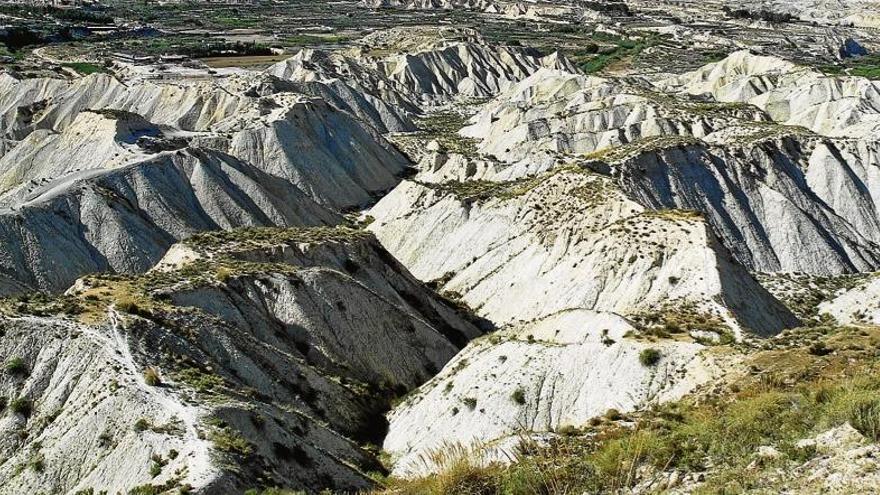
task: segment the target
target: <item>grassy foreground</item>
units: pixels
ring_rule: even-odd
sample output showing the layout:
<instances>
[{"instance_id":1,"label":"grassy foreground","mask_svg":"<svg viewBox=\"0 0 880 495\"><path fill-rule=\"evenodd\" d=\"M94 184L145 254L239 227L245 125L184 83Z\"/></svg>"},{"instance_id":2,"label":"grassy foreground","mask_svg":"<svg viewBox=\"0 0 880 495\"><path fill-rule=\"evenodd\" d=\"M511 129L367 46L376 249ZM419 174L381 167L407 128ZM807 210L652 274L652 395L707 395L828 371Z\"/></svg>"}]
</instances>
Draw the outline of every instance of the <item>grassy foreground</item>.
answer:
<instances>
[{"instance_id":1,"label":"grassy foreground","mask_svg":"<svg viewBox=\"0 0 880 495\"><path fill-rule=\"evenodd\" d=\"M700 473L702 481L691 485L692 493L705 494L744 493L775 493L786 487L805 488L782 474L818 455L814 447L797 447L797 442L847 422L871 441L880 440L880 358L880 331L876 328L844 328L820 326L793 330L756 350L750 350L740 371L731 373L723 382L688 399L625 417L613 411L581 428L566 429L548 443L522 442L518 462L508 466L484 462L479 454L464 448L450 447L432 456L443 468L440 474L413 480L387 479L378 494L483 495L623 493L637 486L647 492L663 492L669 472ZM773 447L780 454L770 459L757 455L760 447Z\"/></svg>"}]
</instances>

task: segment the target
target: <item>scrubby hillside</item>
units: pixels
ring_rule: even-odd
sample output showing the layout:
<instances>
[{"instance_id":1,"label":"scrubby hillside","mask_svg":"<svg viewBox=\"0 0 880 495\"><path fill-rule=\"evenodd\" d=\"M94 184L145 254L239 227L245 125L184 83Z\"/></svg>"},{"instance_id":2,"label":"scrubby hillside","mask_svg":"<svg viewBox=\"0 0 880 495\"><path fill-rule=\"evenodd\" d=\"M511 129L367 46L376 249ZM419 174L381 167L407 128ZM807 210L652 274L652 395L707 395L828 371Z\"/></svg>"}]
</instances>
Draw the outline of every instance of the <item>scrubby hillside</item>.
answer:
<instances>
[{"instance_id":1,"label":"scrubby hillside","mask_svg":"<svg viewBox=\"0 0 880 495\"><path fill-rule=\"evenodd\" d=\"M627 414L612 409L588 421L535 439L520 435L514 440L511 457L493 458L490 449L445 445L428 452L421 466L433 465L436 474L408 479L391 478L379 493L678 493L872 493L878 485L876 463L880 398L877 394L877 360L874 349L880 340L876 327L821 327L795 329L740 355L740 364L725 367L724 377L712 379L685 399ZM527 415L532 403L527 392L521 396L512 392L508 408L518 407ZM474 412L459 412L480 417L480 423L492 421L479 415L480 398ZM525 397L526 403L519 407L517 397Z\"/></svg>"},{"instance_id":2,"label":"scrubby hillside","mask_svg":"<svg viewBox=\"0 0 880 495\"><path fill-rule=\"evenodd\" d=\"M344 490L371 487L367 472L383 470L366 444L380 441L384 431L382 414L391 399L428 379L480 331L408 274L367 233L338 229L252 230L197 236L176 248L156 271L137 277L93 276L82 279L62 298L23 297L3 302L1 348L6 359L0 385L5 407L0 425L3 433L0 493L100 490L186 490L207 493L233 493L252 487L280 485L312 490L329 487Z\"/></svg>"},{"instance_id":3,"label":"scrubby hillside","mask_svg":"<svg viewBox=\"0 0 880 495\"><path fill-rule=\"evenodd\" d=\"M147 143L154 142L164 142L167 148L182 147L184 144L161 140L165 137L160 128L137 115L122 111L84 111L76 116L75 121L64 131L59 133L43 130L33 132L0 160L0 168L3 174L0 178L0 201L8 206L23 202L39 185L74 172L90 172L96 169L114 169L134 161L142 160L151 154Z\"/></svg>"},{"instance_id":4,"label":"scrubby hillside","mask_svg":"<svg viewBox=\"0 0 880 495\"><path fill-rule=\"evenodd\" d=\"M379 130L396 132L416 130L411 118L423 111L455 102L493 97L507 87L544 68L576 70L567 60L557 54L542 56L538 52L517 47L494 45L486 42L476 31L422 27L406 27L377 32L361 40L358 47L343 53L331 53L315 50L304 50L292 57L269 68L267 73L296 83L312 94L331 95L328 99L370 123Z\"/></svg>"},{"instance_id":5,"label":"scrubby hillside","mask_svg":"<svg viewBox=\"0 0 880 495\"><path fill-rule=\"evenodd\" d=\"M17 157L30 157L36 152L32 148L66 147L52 152L60 154L86 148L85 140L94 139L85 129L76 126L80 112L91 110L121 111L136 114L162 129L166 135L235 154L265 172L279 174L310 194L319 203L341 208L370 203L373 194L389 189L396 183L395 175L401 173L408 165L405 159L372 130L352 116L320 100L295 92L295 87L265 81L264 76L248 75L217 82L196 82L185 84L159 84L138 80L125 83L107 75L94 75L72 82L41 100L30 101L23 96L19 101L20 108L33 110L17 112L16 119L0 132L24 134L39 128L55 132L37 134L17 147ZM66 172L97 166L70 161ZM114 139L110 129L97 132L98 139ZM114 162L93 157L105 169ZM123 159L126 154L121 152L108 158ZM28 176L15 176L22 181L35 178ZM34 85L33 80L24 80L21 85Z\"/></svg>"},{"instance_id":6,"label":"scrubby hillside","mask_svg":"<svg viewBox=\"0 0 880 495\"><path fill-rule=\"evenodd\" d=\"M76 171L32 188L23 202L0 213L0 243L3 247L0 293L7 294L30 290L64 291L76 278L88 273L106 271L133 273L145 271L158 261L173 243L200 231L255 226L292 225L322 225L339 223L340 217L316 204L301 191L288 182L267 174L231 156L211 150L189 148L185 150L162 152L151 158L112 170Z\"/></svg>"},{"instance_id":7,"label":"scrubby hillside","mask_svg":"<svg viewBox=\"0 0 880 495\"><path fill-rule=\"evenodd\" d=\"M409 162L367 124L322 100L299 93L290 84L263 75L239 76L218 82L160 84L139 80L123 82L102 73L65 83L3 77L12 97L18 98L16 111L11 106L1 133L15 140L0 159L0 241L6 254L1 258L0 293L7 294L28 290L61 291L83 274L109 270L128 273L144 271L158 261L171 244L199 231L255 226L291 226L337 224L342 219L334 212L374 202L376 195L395 186Z\"/></svg>"},{"instance_id":8,"label":"scrubby hillside","mask_svg":"<svg viewBox=\"0 0 880 495\"><path fill-rule=\"evenodd\" d=\"M506 182L404 182L370 210L370 228L390 251L419 276L474 308L479 315L509 327L471 345L436 377L394 410L385 445L395 463L395 473L408 476L437 470L439 461L432 456L455 444L494 459L510 459L523 436L542 435L583 423L611 408L626 412L644 408L647 404L675 399L712 380L720 371L719 357L703 345L729 341L753 333L768 336L797 323L797 319L733 261L697 213L683 210L648 210L627 197L611 177L570 166L528 179Z\"/></svg>"},{"instance_id":9,"label":"scrubby hillside","mask_svg":"<svg viewBox=\"0 0 880 495\"><path fill-rule=\"evenodd\" d=\"M841 324L870 325L880 325L880 278L875 274L870 274L853 287L839 292L832 298L823 302L818 308L819 313L828 315Z\"/></svg>"},{"instance_id":10,"label":"scrubby hillside","mask_svg":"<svg viewBox=\"0 0 880 495\"><path fill-rule=\"evenodd\" d=\"M464 177L503 181L540 173L578 157L599 162L592 167L618 175L621 187L639 203L650 208L682 208L702 211L716 234L740 262L751 269L765 271L793 271L825 275L877 269L877 244L880 240L877 190L873 165L877 155L877 143L870 139L869 123L876 115L877 84L864 78L823 76L816 71L776 59L739 52L693 73L652 83L643 80L599 78L547 70L539 71L504 92L480 110L458 134L471 142L478 156L462 157L460 151L434 156L420 164L430 180ZM779 101L790 102L797 111L787 111ZM775 222L798 226L792 229L780 229ZM836 122L839 128L826 128L828 122ZM813 90L801 90L805 80Z\"/></svg>"},{"instance_id":11,"label":"scrubby hillside","mask_svg":"<svg viewBox=\"0 0 880 495\"><path fill-rule=\"evenodd\" d=\"M390 251L424 281L435 281L440 289L455 294L481 315L499 324L532 321L569 309L588 309L634 315L686 305L720 320L736 334L743 327L762 334L773 334L794 321L790 314L752 279L744 269L731 261L700 216L692 212L676 210L650 211L628 198L609 178L574 167L561 169L529 179L503 183L472 182L435 184L404 182L368 212L375 220L369 227ZM465 244L467 250L455 249Z\"/></svg>"},{"instance_id":12,"label":"scrubby hillside","mask_svg":"<svg viewBox=\"0 0 880 495\"><path fill-rule=\"evenodd\" d=\"M516 458L520 444L531 439L543 439L580 426L612 409L625 413L679 398L700 386L715 380L740 359L698 344L669 341L652 342L634 338L640 331L620 315L570 309L531 323L500 331L472 343L435 378L405 399L390 415L390 429L383 445L394 463L394 474L406 477L426 474L443 468L443 456L457 445L481 458L503 463Z\"/></svg>"}]
</instances>

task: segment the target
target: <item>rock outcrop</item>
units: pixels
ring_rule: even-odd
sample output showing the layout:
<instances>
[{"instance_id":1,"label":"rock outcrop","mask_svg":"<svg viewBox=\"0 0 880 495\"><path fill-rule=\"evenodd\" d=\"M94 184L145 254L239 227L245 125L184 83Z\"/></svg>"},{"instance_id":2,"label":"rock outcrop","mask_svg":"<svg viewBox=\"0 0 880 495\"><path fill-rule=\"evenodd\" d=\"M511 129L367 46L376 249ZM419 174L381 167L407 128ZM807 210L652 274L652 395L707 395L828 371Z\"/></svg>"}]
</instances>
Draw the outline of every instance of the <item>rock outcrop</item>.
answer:
<instances>
[{"instance_id":1,"label":"rock outcrop","mask_svg":"<svg viewBox=\"0 0 880 495\"><path fill-rule=\"evenodd\" d=\"M267 69L266 73L297 85L302 92L322 97L332 104L357 116L381 132L395 132L414 131L416 127L412 119L419 111L415 104L397 90L392 83L365 60L333 52L311 49L303 49L291 58L277 63Z\"/></svg>"},{"instance_id":2,"label":"rock outcrop","mask_svg":"<svg viewBox=\"0 0 880 495\"><path fill-rule=\"evenodd\" d=\"M284 486L312 491L328 487L344 490L365 489L373 484L366 472L383 469L372 453L361 446L381 440L388 401L433 376L478 330L399 266L370 235L349 229L273 230L198 236L173 249L157 271L138 277L93 276L80 280L63 298L5 301L0 350L15 371L0 375L0 389L6 408L1 419L0 493L94 490L116 491L185 489L198 493L237 493L254 486Z\"/></svg>"},{"instance_id":3,"label":"rock outcrop","mask_svg":"<svg viewBox=\"0 0 880 495\"><path fill-rule=\"evenodd\" d=\"M792 271L823 275L875 270L880 264L877 250L880 221L870 167L857 166L861 160L846 160L845 155L851 143L841 143L791 134L775 136L760 135L759 139L716 147L697 143L674 143L653 147L648 142L633 146L635 153L619 161L606 157L618 170L622 187L640 203L653 208L691 208L703 212L716 233L739 261L752 270L765 271Z\"/></svg>"},{"instance_id":4,"label":"rock outcrop","mask_svg":"<svg viewBox=\"0 0 880 495\"><path fill-rule=\"evenodd\" d=\"M393 187L410 164L374 128L323 100L296 92L296 86L269 75L235 76L221 81L161 84L138 80L123 82L106 75L93 75L70 82L18 80L4 74L3 83L20 105L13 113L11 102L0 133L13 142L0 159L0 242L5 250L0 260L0 293L7 294L29 289L59 292L85 273L109 270L131 273L149 269L173 243L199 231L254 226L301 226L339 223L341 218L333 212L372 203L380 193Z\"/></svg>"},{"instance_id":5,"label":"rock outcrop","mask_svg":"<svg viewBox=\"0 0 880 495\"><path fill-rule=\"evenodd\" d=\"M576 70L567 60L555 53L541 57L537 52L516 47L495 47L481 43L465 42L453 42L435 47L431 50L386 57L379 63L380 70L394 83L408 92L413 100L422 105L439 105L455 97L472 98L490 98L512 84L543 68Z\"/></svg>"},{"instance_id":6,"label":"rock outcrop","mask_svg":"<svg viewBox=\"0 0 880 495\"><path fill-rule=\"evenodd\" d=\"M848 325L880 325L880 277L874 274L855 287L846 291L834 298L819 305L819 312L833 317L838 323Z\"/></svg>"},{"instance_id":7,"label":"rock outcrop","mask_svg":"<svg viewBox=\"0 0 880 495\"><path fill-rule=\"evenodd\" d=\"M583 76L557 71L540 71L512 87L483 108L459 134L474 141L481 158L453 161L438 159L422 165L428 178L441 177L511 180L548 170L574 158L597 161L593 168L613 172L626 192L646 207L695 209L705 214L714 231L742 264L759 271L798 271L822 275L878 269L876 249L880 236L874 166L878 143L868 139L824 137L821 133L834 134L823 123L852 121L847 132L870 122L876 113L871 99L877 90L872 82L858 78L806 78L806 82L821 81L825 88L810 92L812 118L804 112L792 117L768 99L771 91L783 91L782 81L789 81L784 99L791 98L800 73L816 74L791 64L738 52L724 60L680 79L691 82L691 93L712 92L721 102L680 95L680 81L665 87L669 94L641 81L627 81ZM773 223L778 220L798 225L797 243ZM862 100L839 96L842 88L864 88ZM847 112L852 104L859 109L857 116ZM815 132L792 123L816 126ZM741 97L744 91L753 91L753 97ZM480 163L479 159L490 160L490 167Z\"/></svg>"},{"instance_id":8,"label":"rock outcrop","mask_svg":"<svg viewBox=\"0 0 880 495\"><path fill-rule=\"evenodd\" d=\"M573 309L554 314L531 323L498 332L473 342L436 377L410 396L389 415L390 429L383 447L394 459L394 473L401 476L423 475L436 469L434 454L457 445L474 452L473 458L507 462L516 458L518 445L526 438L550 435L580 426L611 409L624 413L655 403L678 399L698 386L714 379L730 364L700 345L676 342L650 343L633 340L628 336L638 331L618 315ZM661 356L657 364L641 364L639 356L650 348Z\"/></svg>"},{"instance_id":9,"label":"rock outcrop","mask_svg":"<svg viewBox=\"0 0 880 495\"><path fill-rule=\"evenodd\" d=\"M148 122L138 115L122 111L85 111L77 115L73 123L60 134L47 130L39 130L32 133L0 159L0 202L7 205L14 205L22 202L27 194L39 184L62 177L70 173L100 169L113 169L149 156L150 152L137 145L139 139L160 138L163 134L159 127Z\"/></svg>"},{"instance_id":10,"label":"rock outcrop","mask_svg":"<svg viewBox=\"0 0 880 495\"><path fill-rule=\"evenodd\" d=\"M857 137L870 138L877 135L880 122L880 83L863 77L845 76L827 76L815 69L801 66L775 57L757 56L743 50L732 54L721 61L664 82L660 85L667 90L680 90L694 95L708 94L720 102L748 103L762 109L776 122L808 128L819 134L836 137Z\"/></svg>"},{"instance_id":11,"label":"rock outcrop","mask_svg":"<svg viewBox=\"0 0 880 495\"><path fill-rule=\"evenodd\" d=\"M378 195L393 187L399 181L398 176L408 168L409 162L378 134L360 124L349 114L341 111L321 100L315 100L292 94L284 94L266 102L266 108L257 113L241 114L217 124L214 131L222 136L199 136L192 141L198 145L219 149L256 166L265 172L288 181L302 190L317 202L333 209L348 209L373 203Z\"/></svg>"},{"instance_id":12,"label":"rock outcrop","mask_svg":"<svg viewBox=\"0 0 880 495\"><path fill-rule=\"evenodd\" d=\"M322 225L339 223L340 217L320 206L287 181L268 174L229 155L206 149L188 149L161 153L151 158L112 170L76 171L39 185L16 207L0 212L0 242L3 254L0 260L0 293L9 294L28 289L58 292L65 289L77 278L88 273L108 270L126 273L142 272L158 262L172 244L201 231L253 226L298 225Z\"/></svg>"},{"instance_id":13,"label":"rock outcrop","mask_svg":"<svg viewBox=\"0 0 880 495\"><path fill-rule=\"evenodd\" d=\"M768 116L756 107L748 105L720 105L673 96L656 91L646 85L604 78L580 75L558 70L541 70L502 93L472 118L469 125L460 131L462 136L476 140L478 151L512 165L498 177L508 179L549 169L559 161L561 155L581 155L609 149L648 137L674 136L707 138L719 130L769 120Z\"/></svg>"},{"instance_id":14,"label":"rock outcrop","mask_svg":"<svg viewBox=\"0 0 880 495\"><path fill-rule=\"evenodd\" d=\"M0 72L0 137L7 139L21 139L29 132L26 128L32 121L34 112L43 104L37 104L56 94L61 92L69 86L68 82L62 79L42 78L27 78L23 79L6 72Z\"/></svg>"},{"instance_id":15,"label":"rock outcrop","mask_svg":"<svg viewBox=\"0 0 880 495\"><path fill-rule=\"evenodd\" d=\"M241 157L269 174L279 172L313 196L316 201L337 208L353 207L372 201L372 194L389 189L397 182L396 176L408 166L405 159L371 129L366 127L354 117L318 99L294 92L296 88L284 84L268 85L262 76L240 76L219 82L197 82L186 84L158 84L146 81L132 81L129 85L107 75L93 75L78 80L55 94L39 102L39 109L9 125L20 131L42 129L62 133L76 122L79 114L85 110L130 112L162 128L168 134L198 140L198 145L246 155ZM82 147L81 141L92 138L81 129L75 129L61 144ZM52 136L35 135L26 145L30 147L45 146L42 139L56 139ZM97 166L72 163L70 169ZM21 154L34 154L29 150L23 150ZM361 159L353 163L355 154Z\"/></svg>"},{"instance_id":16,"label":"rock outcrop","mask_svg":"<svg viewBox=\"0 0 880 495\"><path fill-rule=\"evenodd\" d=\"M397 28L377 33L362 40L360 46L346 54L303 50L295 56L267 69L269 74L304 85L316 94L334 93L330 101L341 101L341 107L388 131L413 131L410 119L418 112L457 101L492 97L510 85L525 78L541 68L576 70L567 60L557 54L542 56L535 50L489 44L478 33L468 30L441 30L422 28ZM315 82L324 85L324 89L316 89Z\"/></svg>"},{"instance_id":17,"label":"rock outcrop","mask_svg":"<svg viewBox=\"0 0 880 495\"><path fill-rule=\"evenodd\" d=\"M607 177L573 168L564 168L535 178L505 183L468 182L433 184L405 181L368 212L376 220L369 226L386 248L423 281L436 281L442 289L458 295L481 315L500 325L544 318L564 310L586 309L632 315L686 303L725 321L735 333L742 327L761 334L771 334L795 322L789 312L765 292L719 243L700 215L681 210L648 210L628 197Z\"/></svg>"}]
</instances>

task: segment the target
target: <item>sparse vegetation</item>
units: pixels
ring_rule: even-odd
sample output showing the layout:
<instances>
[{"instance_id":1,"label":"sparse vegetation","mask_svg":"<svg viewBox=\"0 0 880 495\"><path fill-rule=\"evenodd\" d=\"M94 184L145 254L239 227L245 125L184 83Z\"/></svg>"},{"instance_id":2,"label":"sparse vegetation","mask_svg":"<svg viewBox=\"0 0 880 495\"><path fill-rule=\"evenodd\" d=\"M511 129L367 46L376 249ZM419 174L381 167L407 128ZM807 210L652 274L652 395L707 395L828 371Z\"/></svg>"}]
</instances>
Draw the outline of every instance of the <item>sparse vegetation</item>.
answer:
<instances>
[{"instance_id":1,"label":"sparse vegetation","mask_svg":"<svg viewBox=\"0 0 880 495\"><path fill-rule=\"evenodd\" d=\"M6 362L5 369L8 374L19 376L26 376L28 373L28 368L24 360L19 357L15 357Z\"/></svg>"},{"instance_id":2,"label":"sparse vegetation","mask_svg":"<svg viewBox=\"0 0 880 495\"><path fill-rule=\"evenodd\" d=\"M456 198L465 203L485 202L491 199L508 200L523 196L556 176L564 177L568 174L582 174L593 179L579 182L579 187L572 189L572 194L587 202L595 202L603 198L606 191L606 182L596 178L590 172L575 165L558 166L551 171L532 177L508 181L485 181L481 180L461 181L448 181L440 183L419 183L424 186L440 191L445 194L454 194Z\"/></svg>"},{"instance_id":3,"label":"sparse vegetation","mask_svg":"<svg viewBox=\"0 0 880 495\"><path fill-rule=\"evenodd\" d=\"M0 299L0 311L7 314L24 314L38 316L69 315L79 315L83 310L83 304L76 297L65 295L51 296L40 293L24 294L3 299Z\"/></svg>"},{"instance_id":4,"label":"sparse vegetation","mask_svg":"<svg viewBox=\"0 0 880 495\"><path fill-rule=\"evenodd\" d=\"M511 399L515 404L522 405L526 404L525 392L523 388L519 387L511 394Z\"/></svg>"},{"instance_id":5,"label":"sparse vegetation","mask_svg":"<svg viewBox=\"0 0 880 495\"><path fill-rule=\"evenodd\" d=\"M119 298L116 302L115 305L118 310L128 314L140 316L148 318L152 316L152 312L147 308L143 307L136 298L128 296Z\"/></svg>"},{"instance_id":6,"label":"sparse vegetation","mask_svg":"<svg viewBox=\"0 0 880 495\"><path fill-rule=\"evenodd\" d=\"M225 422L216 418L213 418L207 422L212 428L207 438L213 443L215 448L220 451L232 454L243 455L249 454L252 450L251 444L237 431L228 426Z\"/></svg>"},{"instance_id":7,"label":"sparse vegetation","mask_svg":"<svg viewBox=\"0 0 880 495\"><path fill-rule=\"evenodd\" d=\"M8 406L10 411L14 413L22 416L26 418L30 416L33 409L32 402L26 398L18 398L11 401Z\"/></svg>"},{"instance_id":8,"label":"sparse vegetation","mask_svg":"<svg viewBox=\"0 0 880 495\"><path fill-rule=\"evenodd\" d=\"M83 75L87 75L97 73L103 73L107 72L106 68L102 67L102 66L87 62L70 62L62 64L62 65L70 68Z\"/></svg>"},{"instance_id":9,"label":"sparse vegetation","mask_svg":"<svg viewBox=\"0 0 880 495\"><path fill-rule=\"evenodd\" d=\"M161 386L162 382L160 374L157 368L150 366L145 369L144 374L144 380L147 385L152 386Z\"/></svg>"},{"instance_id":10,"label":"sparse vegetation","mask_svg":"<svg viewBox=\"0 0 880 495\"><path fill-rule=\"evenodd\" d=\"M448 153L456 153L468 156L473 156L477 154L476 143L473 139L462 137L457 133L466 125L468 116L454 111L434 113L418 121L419 133L419 140L425 143L435 140L440 144L442 150Z\"/></svg>"},{"instance_id":11,"label":"sparse vegetation","mask_svg":"<svg viewBox=\"0 0 880 495\"><path fill-rule=\"evenodd\" d=\"M151 463L149 473L151 477L155 477L162 473L163 466L167 465L168 461L158 454L154 454L151 458Z\"/></svg>"},{"instance_id":12,"label":"sparse vegetation","mask_svg":"<svg viewBox=\"0 0 880 495\"><path fill-rule=\"evenodd\" d=\"M171 490L177 489L180 495L184 495L191 492L191 487L188 485L181 485L177 476L159 485L147 484L137 486L128 491L128 495L159 495L171 493Z\"/></svg>"},{"instance_id":13,"label":"sparse vegetation","mask_svg":"<svg viewBox=\"0 0 880 495\"><path fill-rule=\"evenodd\" d=\"M880 330L839 329L823 332L805 328L789 332L793 335L806 332L805 338L817 335L834 353L817 356L795 342L753 354L746 363L754 371L730 383L723 395L704 395L629 415L634 427L619 428L615 422L624 416L617 410L609 410L602 421L591 422L580 432L573 430L544 445L530 445L512 466L495 465L471 453L439 475L410 481L392 480L390 485L399 493L433 493L439 487L452 492L469 489L477 479L482 494L562 493L605 493L626 492L638 483L675 470L679 472L698 472L706 478L697 493L740 493L746 490L774 490L778 462L755 463L759 446L772 446L781 453L781 463L803 463L815 456L816 451L796 446L798 442L847 422L871 440L877 441L880 430L880 362L874 350L880 342ZM511 478L546 479L541 465L553 466L553 491L536 491L534 485L511 487ZM456 457L462 450L450 449L446 455Z\"/></svg>"},{"instance_id":14,"label":"sparse vegetation","mask_svg":"<svg viewBox=\"0 0 880 495\"><path fill-rule=\"evenodd\" d=\"M28 467L33 471L38 473L42 473L45 469L45 457L41 454L38 453L31 457L31 458L28 462Z\"/></svg>"},{"instance_id":15,"label":"sparse vegetation","mask_svg":"<svg viewBox=\"0 0 880 495\"><path fill-rule=\"evenodd\" d=\"M864 282L871 275L865 274L845 274L834 276L812 276L804 274L798 274L784 273L772 274L758 273L756 279L783 303L799 318L816 322L821 322L822 317L818 314L818 308L821 303L831 299L841 292L855 287Z\"/></svg>"},{"instance_id":16,"label":"sparse vegetation","mask_svg":"<svg viewBox=\"0 0 880 495\"><path fill-rule=\"evenodd\" d=\"M733 342L733 335L731 330L718 314L701 310L695 303L683 301L670 301L667 307L649 312L633 315L632 319L641 337L654 338L670 338L693 332L718 335L717 339L713 341L698 339L708 344L728 344Z\"/></svg>"},{"instance_id":17,"label":"sparse vegetation","mask_svg":"<svg viewBox=\"0 0 880 495\"><path fill-rule=\"evenodd\" d=\"M346 226L334 227L297 227L287 228L257 227L229 230L207 231L192 236L183 242L191 247L209 252L222 248L225 255L237 252L246 252L250 250L288 244L311 243L327 243L338 242L345 243L360 239L368 239L373 235L363 230Z\"/></svg>"},{"instance_id":18,"label":"sparse vegetation","mask_svg":"<svg viewBox=\"0 0 880 495\"><path fill-rule=\"evenodd\" d=\"M670 136L655 136L639 139L622 145L604 148L598 150L584 155L583 158L587 160L600 160L609 163L618 163L642 154L651 153L666 149L672 149L697 145L704 145L702 141L693 137L672 135Z\"/></svg>"},{"instance_id":19,"label":"sparse vegetation","mask_svg":"<svg viewBox=\"0 0 880 495\"><path fill-rule=\"evenodd\" d=\"M656 365L661 360L662 356L661 352L655 348L646 348L641 351L639 355L639 361L643 366L648 367L652 367Z\"/></svg>"},{"instance_id":20,"label":"sparse vegetation","mask_svg":"<svg viewBox=\"0 0 880 495\"><path fill-rule=\"evenodd\" d=\"M174 377L178 380L184 383L202 393L211 393L220 391L224 387L225 381L216 374L193 367L185 367L174 372Z\"/></svg>"}]
</instances>

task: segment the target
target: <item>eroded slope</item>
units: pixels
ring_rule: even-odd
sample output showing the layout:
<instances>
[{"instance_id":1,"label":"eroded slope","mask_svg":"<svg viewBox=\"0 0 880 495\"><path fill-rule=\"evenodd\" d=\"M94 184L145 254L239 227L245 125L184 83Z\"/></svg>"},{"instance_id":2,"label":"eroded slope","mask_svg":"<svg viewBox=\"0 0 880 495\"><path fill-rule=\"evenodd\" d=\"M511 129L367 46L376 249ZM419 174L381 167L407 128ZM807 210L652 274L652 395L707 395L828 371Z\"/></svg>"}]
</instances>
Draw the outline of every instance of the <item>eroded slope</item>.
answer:
<instances>
[{"instance_id":1,"label":"eroded slope","mask_svg":"<svg viewBox=\"0 0 880 495\"><path fill-rule=\"evenodd\" d=\"M251 486L287 486L313 490L321 488L361 489L372 485L366 472L383 468L362 444L381 440L386 402L429 378L479 331L407 273L366 233L345 229L238 231L234 234L196 237L171 253L159 270L140 277L94 276L80 280L65 297L53 300L22 298L4 303L2 351L14 365L0 380L7 407L2 419L4 460L0 467L4 491L73 491L90 488L125 491L147 484L160 491L184 487L203 493L240 491Z\"/></svg>"}]
</instances>

